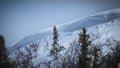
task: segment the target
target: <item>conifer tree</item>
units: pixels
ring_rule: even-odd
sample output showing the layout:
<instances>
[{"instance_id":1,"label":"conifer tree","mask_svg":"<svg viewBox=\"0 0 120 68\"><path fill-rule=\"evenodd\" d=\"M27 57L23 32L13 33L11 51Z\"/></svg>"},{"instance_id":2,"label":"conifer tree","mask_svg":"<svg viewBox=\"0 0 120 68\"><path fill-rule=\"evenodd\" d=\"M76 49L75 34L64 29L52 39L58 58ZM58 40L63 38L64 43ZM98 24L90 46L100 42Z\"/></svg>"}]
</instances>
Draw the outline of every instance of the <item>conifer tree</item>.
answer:
<instances>
[{"instance_id":1,"label":"conifer tree","mask_svg":"<svg viewBox=\"0 0 120 68\"><path fill-rule=\"evenodd\" d=\"M53 58L54 60L58 59L58 54L61 50L63 47L58 44L58 35L59 37L58 31L56 26L54 26L53 29L53 41L52 48L50 52L50 54Z\"/></svg>"},{"instance_id":2,"label":"conifer tree","mask_svg":"<svg viewBox=\"0 0 120 68\"><path fill-rule=\"evenodd\" d=\"M6 49L4 37L1 35L0 36L0 68L11 68L8 56L7 47Z\"/></svg>"},{"instance_id":3,"label":"conifer tree","mask_svg":"<svg viewBox=\"0 0 120 68\"><path fill-rule=\"evenodd\" d=\"M58 34L59 36L57 28L55 25L53 28L53 42L51 52L50 52L52 57L55 59L59 58L57 57L58 51Z\"/></svg>"},{"instance_id":4,"label":"conifer tree","mask_svg":"<svg viewBox=\"0 0 120 68\"><path fill-rule=\"evenodd\" d=\"M87 31L85 27L81 30L83 31L79 34L77 35L79 35L78 44L79 45L81 49L81 53L79 57L79 59L77 65L78 68L90 68L90 60L91 60L88 56L89 52L88 51L88 46L92 45L91 44L91 41L89 41L90 36L85 32Z\"/></svg>"},{"instance_id":5,"label":"conifer tree","mask_svg":"<svg viewBox=\"0 0 120 68\"><path fill-rule=\"evenodd\" d=\"M56 26L54 26L53 29L53 42L51 46L52 46L51 50L50 51L50 55L52 58L52 62L51 60L52 63L50 64L53 64L53 68L57 68L59 66L58 61L59 63L59 58L60 54L59 53L64 47L59 44L58 42L58 38L59 36L58 31Z\"/></svg>"}]
</instances>

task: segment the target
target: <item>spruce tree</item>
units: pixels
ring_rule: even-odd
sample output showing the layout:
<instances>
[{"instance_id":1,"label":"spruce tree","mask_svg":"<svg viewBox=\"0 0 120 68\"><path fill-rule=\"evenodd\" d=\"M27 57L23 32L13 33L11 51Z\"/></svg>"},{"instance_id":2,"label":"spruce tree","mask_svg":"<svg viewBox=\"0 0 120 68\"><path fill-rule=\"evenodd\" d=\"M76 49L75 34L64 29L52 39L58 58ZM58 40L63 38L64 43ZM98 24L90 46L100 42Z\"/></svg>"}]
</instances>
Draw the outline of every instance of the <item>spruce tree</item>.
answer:
<instances>
[{"instance_id":1,"label":"spruce tree","mask_svg":"<svg viewBox=\"0 0 120 68\"><path fill-rule=\"evenodd\" d=\"M58 59L57 55L58 55L59 50L58 39L58 35L59 37L58 31L56 26L54 26L53 29L53 41L52 48L50 53L54 60Z\"/></svg>"},{"instance_id":2,"label":"spruce tree","mask_svg":"<svg viewBox=\"0 0 120 68\"><path fill-rule=\"evenodd\" d=\"M8 56L7 47L6 49L4 37L1 35L0 36L0 68L11 68Z\"/></svg>"},{"instance_id":3,"label":"spruce tree","mask_svg":"<svg viewBox=\"0 0 120 68\"><path fill-rule=\"evenodd\" d=\"M78 68L90 68L90 60L91 60L88 56L89 52L88 51L88 46L92 45L91 44L91 41L89 41L90 36L85 32L87 31L85 27L81 30L83 31L77 35L79 35L78 44L80 46L81 50L80 49L81 53L79 57L79 59L77 65Z\"/></svg>"},{"instance_id":4,"label":"spruce tree","mask_svg":"<svg viewBox=\"0 0 120 68\"><path fill-rule=\"evenodd\" d=\"M59 33L58 35L58 30L56 26L54 26L53 29L53 42L51 46L52 46L50 53L50 55L54 58L52 59L57 60L58 58L59 53L64 47L59 44L58 41Z\"/></svg>"}]
</instances>

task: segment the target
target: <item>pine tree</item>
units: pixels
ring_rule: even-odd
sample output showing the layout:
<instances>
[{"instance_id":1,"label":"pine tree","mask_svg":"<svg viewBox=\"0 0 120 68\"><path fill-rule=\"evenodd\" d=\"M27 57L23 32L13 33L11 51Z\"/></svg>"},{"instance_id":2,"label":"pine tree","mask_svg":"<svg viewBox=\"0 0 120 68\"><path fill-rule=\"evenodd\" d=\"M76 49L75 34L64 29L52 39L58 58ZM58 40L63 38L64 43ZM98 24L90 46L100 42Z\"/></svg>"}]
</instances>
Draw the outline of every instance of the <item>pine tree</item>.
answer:
<instances>
[{"instance_id":1,"label":"pine tree","mask_svg":"<svg viewBox=\"0 0 120 68\"><path fill-rule=\"evenodd\" d=\"M57 50L58 44L57 40L58 42L58 34L59 36L58 31L56 27L57 26L54 26L53 31L53 42L51 52L50 52L53 58L53 59L57 59L58 50L57 52L58 48Z\"/></svg>"},{"instance_id":2,"label":"pine tree","mask_svg":"<svg viewBox=\"0 0 120 68\"><path fill-rule=\"evenodd\" d=\"M79 36L78 43L81 48L81 54L80 54L77 66L79 68L90 68L90 60L91 60L88 56L89 52L88 51L88 46L92 45L91 44L91 41L89 41L90 36L87 34L86 35L86 31L87 31L85 27L81 30L83 31L79 34L78 33Z\"/></svg>"},{"instance_id":3,"label":"pine tree","mask_svg":"<svg viewBox=\"0 0 120 68\"><path fill-rule=\"evenodd\" d=\"M59 34L58 33L57 27L55 26L54 25L53 32L53 45L57 45L58 43L57 44Z\"/></svg>"},{"instance_id":4,"label":"pine tree","mask_svg":"<svg viewBox=\"0 0 120 68\"><path fill-rule=\"evenodd\" d=\"M58 42L58 38L59 36L58 31L56 26L54 26L53 29L53 42L51 46L52 46L51 50L50 51L50 55L52 58L52 63L54 68L58 68L56 67L60 65L58 63L59 61L59 56L60 54L59 53L64 47L59 44Z\"/></svg>"},{"instance_id":5,"label":"pine tree","mask_svg":"<svg viewBox=\"0 0 120 68\"><path fill-rule=\"evenodd\" d=\"M58 59L59 48L58 41L58 35L59 37L58 31L56 26L54 26L53 29L53 41L52 48L50 53L54 59L54 60Z\"/></svg>"},{"instance_id":6,"label":"pine tree","mask_svg":"<svg viewBox=\"0 0 120 68\"><path fill-rule=\"evenodd\" d=\"M6 49L4 37L1 35L0 36L0 68L11 68L8 56L7 47Z\"/></svg>"}]
</instances>

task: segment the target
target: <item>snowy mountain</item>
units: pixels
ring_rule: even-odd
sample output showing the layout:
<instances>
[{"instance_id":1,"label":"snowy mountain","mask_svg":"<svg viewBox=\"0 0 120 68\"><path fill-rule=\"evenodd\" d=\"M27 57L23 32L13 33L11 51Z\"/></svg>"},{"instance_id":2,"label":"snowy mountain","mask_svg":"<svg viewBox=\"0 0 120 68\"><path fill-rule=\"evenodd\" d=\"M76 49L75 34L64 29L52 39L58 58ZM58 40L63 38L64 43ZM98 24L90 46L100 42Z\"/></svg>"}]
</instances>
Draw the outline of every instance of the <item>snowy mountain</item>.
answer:
<instances>
[{"instance_id":1,"label":"snowy mountain","mask_svg":"<svg viewBox=\"0 0 120 68\"><path fill-rule=\"evenodd\" d=\"M100 44L98 43L104 44L108 41L111 41L108 39L115 39L119 40L120 38L120 8L112 10L110 10L96 14L80 20L75 21L70 23L64 24L57 26L59 31L58 31L60 35L59 36L59 43L67 49L71 46L69 45L72 41L76 41L78 38L77 39L78 35L78 34L84 26L85 27L86 27L91 37L91 41L92 40L94 44ZM47 42L49 42L51 45L52 41L51 42L52 38L52 27L41 31L40 32L30 36L28 36L23 39L15 44L11 47L9 47L9 49L10 53L14 52L17 48L22 48L27 45L31 43L35 42L39 43L39 48L37 60L33 60L35 61L36 61L36 62L46 58L48 54L50 48L49 47L51 46L47 46L46 43ZM105 48L106 47L102 46L104 49L102 50L105 50Z\"/></svg>"}]
</instances>

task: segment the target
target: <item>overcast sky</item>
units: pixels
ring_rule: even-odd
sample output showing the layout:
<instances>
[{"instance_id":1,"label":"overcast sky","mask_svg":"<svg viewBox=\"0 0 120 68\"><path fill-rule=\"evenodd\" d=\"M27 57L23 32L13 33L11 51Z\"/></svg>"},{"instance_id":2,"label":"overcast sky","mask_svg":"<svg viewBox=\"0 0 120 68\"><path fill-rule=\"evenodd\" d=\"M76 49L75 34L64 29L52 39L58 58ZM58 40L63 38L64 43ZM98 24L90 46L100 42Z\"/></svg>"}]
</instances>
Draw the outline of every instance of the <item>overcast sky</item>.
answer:
<instances>
[{"instance_id":1,"label":"overcast sky","mask_svg":"<svg viewBox=\"0 0 120 68\"><path fill-rule=\"evenodd\" d=\"M75 0L71 1L58 1L60 0L52 1L48 1L28 0L22 1L24 0L10 0L12 1L6 0L0 0L0 34L1 34L5 37L7 45L10 45L18 41L27 36L35 33L41 30L46 28L51 27L54 25L57 25L70 22L75 20L77 19L81 19L89 16L93 14L95 14L102 11L118 8L120 8L120 0L106 0L96 1L98 0L92 1L86 1L82 0L76 1Z\"/></svg>"}]
</instances>

